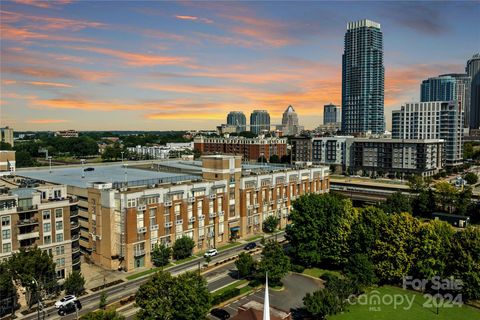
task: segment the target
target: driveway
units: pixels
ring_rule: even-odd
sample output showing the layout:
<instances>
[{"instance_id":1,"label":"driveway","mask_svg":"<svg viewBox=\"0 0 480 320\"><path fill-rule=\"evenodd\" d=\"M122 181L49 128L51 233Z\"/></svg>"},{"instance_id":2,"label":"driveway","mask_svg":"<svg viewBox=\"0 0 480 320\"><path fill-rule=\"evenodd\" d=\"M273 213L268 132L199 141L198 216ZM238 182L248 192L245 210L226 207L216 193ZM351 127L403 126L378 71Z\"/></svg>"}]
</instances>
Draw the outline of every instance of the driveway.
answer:
<instances>
[{"instance_id":1,"label":"driveway","mask_svg":"<svg viewBox=\"0 0 480 320\"><path fill-rule=\"evenodd\" d=\"M284 289L280 291L269 289L270 305L284 311L288 311L299 308L303 306L303 302L302 300L306 293L311 293L323 287L323 283L320 279L316 279L300 274L292 273L283 278ZM223 307L232 316L236 315L238 307L252 300L253 300L263 303L264 299L264 287L250 294ZM210 315L209 315L209 319L218 319Z\"/></svg>"}]
</instances>

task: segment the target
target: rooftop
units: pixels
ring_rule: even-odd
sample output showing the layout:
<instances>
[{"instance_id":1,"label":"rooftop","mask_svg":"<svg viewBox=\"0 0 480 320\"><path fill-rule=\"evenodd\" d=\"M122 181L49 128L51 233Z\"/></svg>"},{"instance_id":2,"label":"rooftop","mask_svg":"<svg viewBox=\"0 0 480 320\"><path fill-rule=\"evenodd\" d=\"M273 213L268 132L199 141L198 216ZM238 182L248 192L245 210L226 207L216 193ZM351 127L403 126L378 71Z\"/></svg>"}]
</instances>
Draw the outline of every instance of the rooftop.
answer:
<instances>
[{"instance_id":1,"label":"rooftop","mask_svg":"<svg viewBox=\"0 0 480 320\"><path fill-rule=\"evenodd\" d=\"M129 166L124 167L119 163L106 165L89 165L88 168L94 168L94 171L83 171L82 167L76 166L57 168L53 166L50 174L49 168L40 168L24 170L20 169L16 172L17 175L39 180L53 182L51 183L63 184L78 187L85 188L93 183L100 182L112 183L119 182L124 182L125 178L129 183L134 181L156 179L165 179L185 177L189 176L183 173L173 172L154 171L141 169ZM84 176L82 179L82 172Z\"/></svg>"}]
</instances>

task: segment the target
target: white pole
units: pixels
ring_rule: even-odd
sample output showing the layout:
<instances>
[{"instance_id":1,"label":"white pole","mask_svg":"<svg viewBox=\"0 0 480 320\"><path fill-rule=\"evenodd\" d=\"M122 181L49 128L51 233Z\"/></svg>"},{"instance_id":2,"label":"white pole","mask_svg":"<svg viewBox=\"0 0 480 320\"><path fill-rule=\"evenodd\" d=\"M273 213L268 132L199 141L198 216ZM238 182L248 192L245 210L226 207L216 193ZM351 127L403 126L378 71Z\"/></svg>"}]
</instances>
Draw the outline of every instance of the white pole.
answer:
<instances>
[{"instance_id":1,"label":"white pole","mask_svg":"<svg viewBox=\"0 0 480 320\"><path fill-rule=\"evenodd\" d=\"M266 276L265 290L264 305L263 320L270 320L270 311L269 302L268 283L268 273L267 271Z\"/></svg>"}]
</instances>

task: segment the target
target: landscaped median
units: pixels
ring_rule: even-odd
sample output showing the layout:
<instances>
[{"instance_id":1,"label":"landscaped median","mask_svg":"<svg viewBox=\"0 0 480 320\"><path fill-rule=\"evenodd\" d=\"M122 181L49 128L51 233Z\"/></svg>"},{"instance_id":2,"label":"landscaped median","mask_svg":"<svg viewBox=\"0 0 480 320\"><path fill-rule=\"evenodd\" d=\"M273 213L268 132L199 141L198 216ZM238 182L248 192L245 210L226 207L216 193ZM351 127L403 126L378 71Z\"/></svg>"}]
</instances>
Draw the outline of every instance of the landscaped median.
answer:
<instances>
[{"instance_id":1,"label":"landscaped median","mask_svg":"<svg viewBox=\"0 0 480 320\"><path fill-rule=\"evenodd\" d=\"M216 291L212 292L212 305L216 306L217 305L227 302L235 298L245 295L250 292L256 288L255 286L251 286L248 280L243 279L236 281L231 284Z\"/></svg>"}]
</instances>

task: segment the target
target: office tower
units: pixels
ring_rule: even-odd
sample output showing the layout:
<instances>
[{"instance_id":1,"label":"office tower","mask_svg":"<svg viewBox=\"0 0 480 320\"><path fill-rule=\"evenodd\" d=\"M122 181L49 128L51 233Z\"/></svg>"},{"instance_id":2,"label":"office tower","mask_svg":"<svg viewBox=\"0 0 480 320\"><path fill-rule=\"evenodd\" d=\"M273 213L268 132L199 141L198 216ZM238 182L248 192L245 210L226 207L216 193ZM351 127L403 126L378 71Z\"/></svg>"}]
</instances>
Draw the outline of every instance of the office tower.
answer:
<instances>
[{"instance_id":1,"label":"office tower","mask_svg":"<svg viewBox=\"0 0 480 320\"><path fill-rule=\"evenodd\" d=\"M444 74L437 77L433 77L422 81L421 88L421 102L438 101L447 101L458 100L464 112L464 126L468 128L469 120L470 98L470 86L471 78L466 74Z\"/></svg>"},{"instance_id":2,"label":"office tower","mask_svg":"<svg viewBox=\"0 0 480 320\"><path fill-rule=\"evenodd\" d=\"M392 139L441 139L445 140L445 161L447 166L453 166L461 164L463 156L462 152L463 128L463 111L461 105L456 101L437 101L433 102L423 102L407 103L398 110L392 112Z\"/></svg>"},{"instance_id":3,"label":"office tower","mask_svg":"<svg viewBox=\"0 0 480 320\"><path fill-rule=\"evenodd\" d=\"M300 133L300 132L303 128L299 126L298 117L298 116L294 109L290 104L284 112L282 118L282 124L280 129L282 130L284 136L285 135L295 135Z\"/></svg>"},{"instance_id":4,"label":"office tower","mask_svg":"<svg viewBox=\"0 0 480 320\"><path fill-rule=\"evenodd\" d=\"M14 146L13 129L8 127L0 128L0 142L8 143L12 147Z\"/></svg>"},{"instance_id":5,"label":"office tower","mask_svg":"<svg viewBox=\"0 0 480 320\"><path fill-rule=\"evenodd\" d=\"M328 105L324 105L323 124L326 125L332 123L340 123L341 121L341 116L340 109L338 106L331 104L326 104Z\"/></svg>"},{"instance_id":6,"label":"office tower","mask_svg":"<svg viewBox=\"0 0 480 320\"><path fill-rule=\"evenodd\" d=\"M227 125L234 126L236 126L236 130L237 132L241 132L246 131L246 117L244 113L240 111L231 111L227 116Z\"/></svg>"},{"instance_id":7,"label":"office tower","mask_svg":"<svg viewBox=\"0 0 480 320\"><path fill-rule=\"evenodd\" d=\"M348 23L344 46L344 53L342 57L342 132L348 134L355 134L371 132L376 134L383 133L385 128L384 113L384 77L383 54L383 36L380 28L380 24L369 20L360 20L360 21Z\"/></svg>"},{"instance_id":8,"label":"office tower","mask_svg":"<svg viewBox=\"0 0 480 320\"><path fill-rule=\"evenodd\" d=\"M470 128L475 129L480 129L480 53L476 53L467 63L466 72L471 79L470 102L469 118L470 122Z\"/></svg>"},{"instance_id":9,"label":"office tower","mask_svg":"<svg viewBox=\"0 0 480 320\"><path fill-rule=\"evenodd\" d=\"M267 132L270 131L270 117L269 113L265 110L255 110L251 113L250 120L251 132L258 135L259 134L263 132Z\"/></svg>"}]
</instances>

